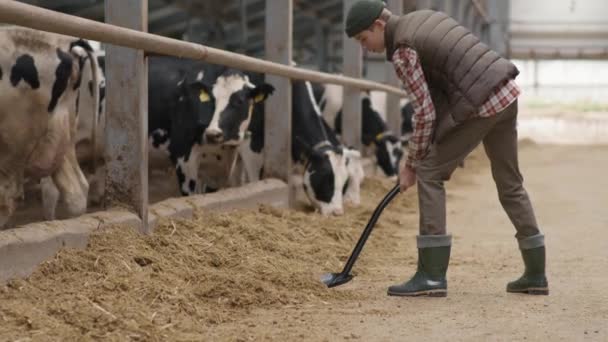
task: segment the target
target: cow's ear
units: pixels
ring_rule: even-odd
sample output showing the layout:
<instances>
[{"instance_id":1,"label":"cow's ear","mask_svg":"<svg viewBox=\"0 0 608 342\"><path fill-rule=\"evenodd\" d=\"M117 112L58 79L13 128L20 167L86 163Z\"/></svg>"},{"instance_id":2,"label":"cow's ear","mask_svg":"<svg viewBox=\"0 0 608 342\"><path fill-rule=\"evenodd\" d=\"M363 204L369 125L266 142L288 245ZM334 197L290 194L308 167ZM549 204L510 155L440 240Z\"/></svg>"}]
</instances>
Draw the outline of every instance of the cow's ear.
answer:
<instances>
[{"instance_id":1,"label":"cow's ear","mask_svg":"<svg viewBox=\"0 0 608 342\"><path fill-rule=\"evenodd\" d=\"M204 90L200 90L199 97L199 101L202 103L209 102L211 99L210 95Z\"/></svg>"},{"instance_id":2,"label":"cow's ear","mask_svg":"<svg viewBox=\"0 0 608 342\"><path fill-rule=\"evenodd\" d=\"M198 94L200 102L203 103L211 101L211 96L209 92L208 88L204 83L199 80L192 82L188 85L193 93Z\"/></svg>"},{"instance_id":3,"label":"cow's ear","mask_svg":"<svg viewBox=\"0 0 608 342\"><path fill-rule=\"evenodd\" d=\"M275 88L271 85L266 83L262 83L251 90L250 94L250 98L253 99L254 103L260 103L264 101L274 92Z\"/></svg>"}]
</instances>

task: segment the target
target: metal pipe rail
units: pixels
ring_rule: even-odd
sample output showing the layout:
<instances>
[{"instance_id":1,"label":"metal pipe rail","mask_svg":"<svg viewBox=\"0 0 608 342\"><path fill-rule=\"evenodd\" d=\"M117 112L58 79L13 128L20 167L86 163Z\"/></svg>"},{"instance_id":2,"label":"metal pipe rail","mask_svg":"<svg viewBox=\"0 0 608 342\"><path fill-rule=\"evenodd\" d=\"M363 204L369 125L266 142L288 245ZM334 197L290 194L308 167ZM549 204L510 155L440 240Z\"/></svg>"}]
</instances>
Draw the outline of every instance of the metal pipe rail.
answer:
<instances>
[{"instance_id":1,"label":"metal pipe rail","mask_svg":"<svg viewBox=\"0 0 608 342\"><path fill-rule=\"evenodd\" d=\"M398 88L375 82L303 69L267 61L198 44L178 40L98 22L29 5L15 1L7 0L0 0L0 22L51 32L78 37L131 48L153 53L201 60L253 72L267 73L294 79L304 80L321 83L328 83L357 88L364 90L378 90L404 97L408 94Z\"/></svg>"}]
</instances>

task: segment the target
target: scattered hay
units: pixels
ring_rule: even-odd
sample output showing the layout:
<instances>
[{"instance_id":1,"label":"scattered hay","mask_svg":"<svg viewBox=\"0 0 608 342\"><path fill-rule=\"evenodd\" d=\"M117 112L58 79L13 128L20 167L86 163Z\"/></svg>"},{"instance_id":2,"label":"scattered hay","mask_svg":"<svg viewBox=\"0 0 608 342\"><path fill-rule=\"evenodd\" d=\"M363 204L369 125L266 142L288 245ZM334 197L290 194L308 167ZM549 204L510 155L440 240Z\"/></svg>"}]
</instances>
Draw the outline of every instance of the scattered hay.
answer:
<instances>
[{"instance_id":1,"label":"scattered hay","mask_svg":"<svg viewBox=\"0 0 608 342\"><path fill-rule=\"evenodd\" d=\"M74 340L91 339L165 341L205 340L206 333L218 324L241 319L255 308L291 306L361 300L368 294L343 288L329 290L318 280L322 273L341 270L361 232L379 201L395 183L388 180L371 177L363 183L361 207L347 208L346 215L339 217L324 217L317 214L261 206L254 210L243 210L221 213L200 211L193 220L168 220L160 224L152 236L141 236L128 227L118 227L92 234L87 250L62 250L50 261L43 263L35 273L25 280L14 280L0 287L0 340L11 340L23 338L34 340ZM375 266L397 255L412 255L402 260L414 263L413 254L404 250L403 231L413 237L417 232L417 203L415 190L397 197L383 213L353 272L360 275L373 274ZM461 173L473 172L487 162L477 149L467 161Z\"/></svg>"},{"instance_id":2,"label":"scattered hay","mask_svg":"<svg viewBox=\"0 0 608 342\"><path fill-rule=\"evenodd\" d=\"M238 319L254 308L359 299L365 294L348 290L328 290L318 279L323 272L340 270L376 205L392 185L389 181L371 178L364 182L364 202L359 208L348 208L346 216L329 217L262 206L254 210L243 210L224 213L198 212L193 220L174 220L163 222L151 236L140 236L132 229L119 227L93 234L87 250L61 250L52 261L46 262L28 279L12 281L0 290L0 336L15 338L26 336L69 340L82 337L115 339L127 337L134 340L186 340L203 335L206 330L217 324ZM395 234L378 232L402 223L404 209L414 206L414 192L395 200L382 217L365 253L396 249ZM355 271L367 272L364 254Z\"/></svg>"}]
</instances>

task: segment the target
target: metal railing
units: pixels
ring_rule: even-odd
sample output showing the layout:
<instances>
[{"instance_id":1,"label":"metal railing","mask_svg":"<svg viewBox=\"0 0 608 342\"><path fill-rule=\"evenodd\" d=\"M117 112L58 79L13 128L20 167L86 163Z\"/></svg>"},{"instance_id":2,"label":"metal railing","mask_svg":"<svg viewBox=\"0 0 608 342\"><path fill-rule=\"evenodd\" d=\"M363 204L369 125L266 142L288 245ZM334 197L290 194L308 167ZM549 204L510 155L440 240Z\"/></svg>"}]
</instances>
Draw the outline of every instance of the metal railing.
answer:
<instances>
[{"instance_id":1,"label":"metal railing","mask_svg":"<svg viewBox=\"0 0 608 342\"><path fill-rule=\"evenodd\" d=\"M377 90L401 96L408 96L405 92L398 88L375 82L326 73L313 71L271 62L194 43L187 42L139 31L124 28L49 10L9 0L1 0L0 5L0 21L2 22L50 32L78 37L145 51L150 53L195 59L253 72L267 73L284 77L321 83L328 83L357 88L364 90Z\"/></svg>"}]
</instances>

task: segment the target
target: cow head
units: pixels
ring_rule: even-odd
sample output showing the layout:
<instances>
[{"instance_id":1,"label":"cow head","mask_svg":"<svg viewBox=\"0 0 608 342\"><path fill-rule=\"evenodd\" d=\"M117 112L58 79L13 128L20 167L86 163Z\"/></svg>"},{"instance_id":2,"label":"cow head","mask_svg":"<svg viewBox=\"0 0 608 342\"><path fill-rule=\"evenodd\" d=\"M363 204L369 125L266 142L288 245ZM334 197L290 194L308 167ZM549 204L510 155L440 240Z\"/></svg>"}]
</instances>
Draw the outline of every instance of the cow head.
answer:
<instances>
[{"instance_id":1,"label":"cow head","mask_svg":"<svg viewBox=\"0 0 608 342\"><path fill-rule=\"evenodd\" d=\"M372 106L369 96L364 96L362 99L363 137L363 143L366 145L374 144L377 163L386 175L390 177L397 175L399 163L403 153L402 146L400 140L387 130L386 124L378 112Z\"/></svg>"},{"instance_id":2,"label":"cow head","mask_svg":"<svg viewBox=\"0 0 608 342\"><path fill-rule=\"evenodd\" d=\"M172 141L180 141L184 138L185 143L189 145L194 142L202 144L203 134L210 124L214 114L214 102L210 96L212 86L202 78L202 73L199 73L194 80L189 74L178 82L175 97L172 121L171 133L179 135L188 135L185 137L171 137Z\"/></svg>"},{"instance_id":3,"label":"cow head","mask_svg":"<svg viewBox=\"0 0 608 342\"><path fill-rule=\"evenodd\" d=\"M376 151L375 151L377 163L386 175L390 177L398 174L399 168L399 162L403 155L402 141L389 132L379 134L375 139L374 142L376 146Z\"/></svg>"},{"instance_id":4,"label":"cow head","mask_svg":"<svg viewBox=\"0 0 608 342\"><path fill-rule=\"evenodd\" d=\"M343 190L348 178L348 174L346 166L346 160L342 150L333 146L326 141L309 150L307 159L308 161L305 168L303 185L306 194L314 207L320 211L322 215L341 215L344 213L343 206Z\"/></svg>"},{"instance_id":5,"label":"cow head","mask_svg":"<svg viewBox=\"0 0 608 342\"><path fill-rule=\"evenodd\" d=\"M206 143L214 144L225 143L239 143L243 138L251 117L253 106L266 100L269 95L274 91L274 87L266 83L255 85L250 82L248 76L240 72L232 70L227 71L218 76L212 88L200 95L202 102L204 97L207 101L213 103L214 109L211 121L205 132L204 139Z\"/></svg>"}]
</instances>

